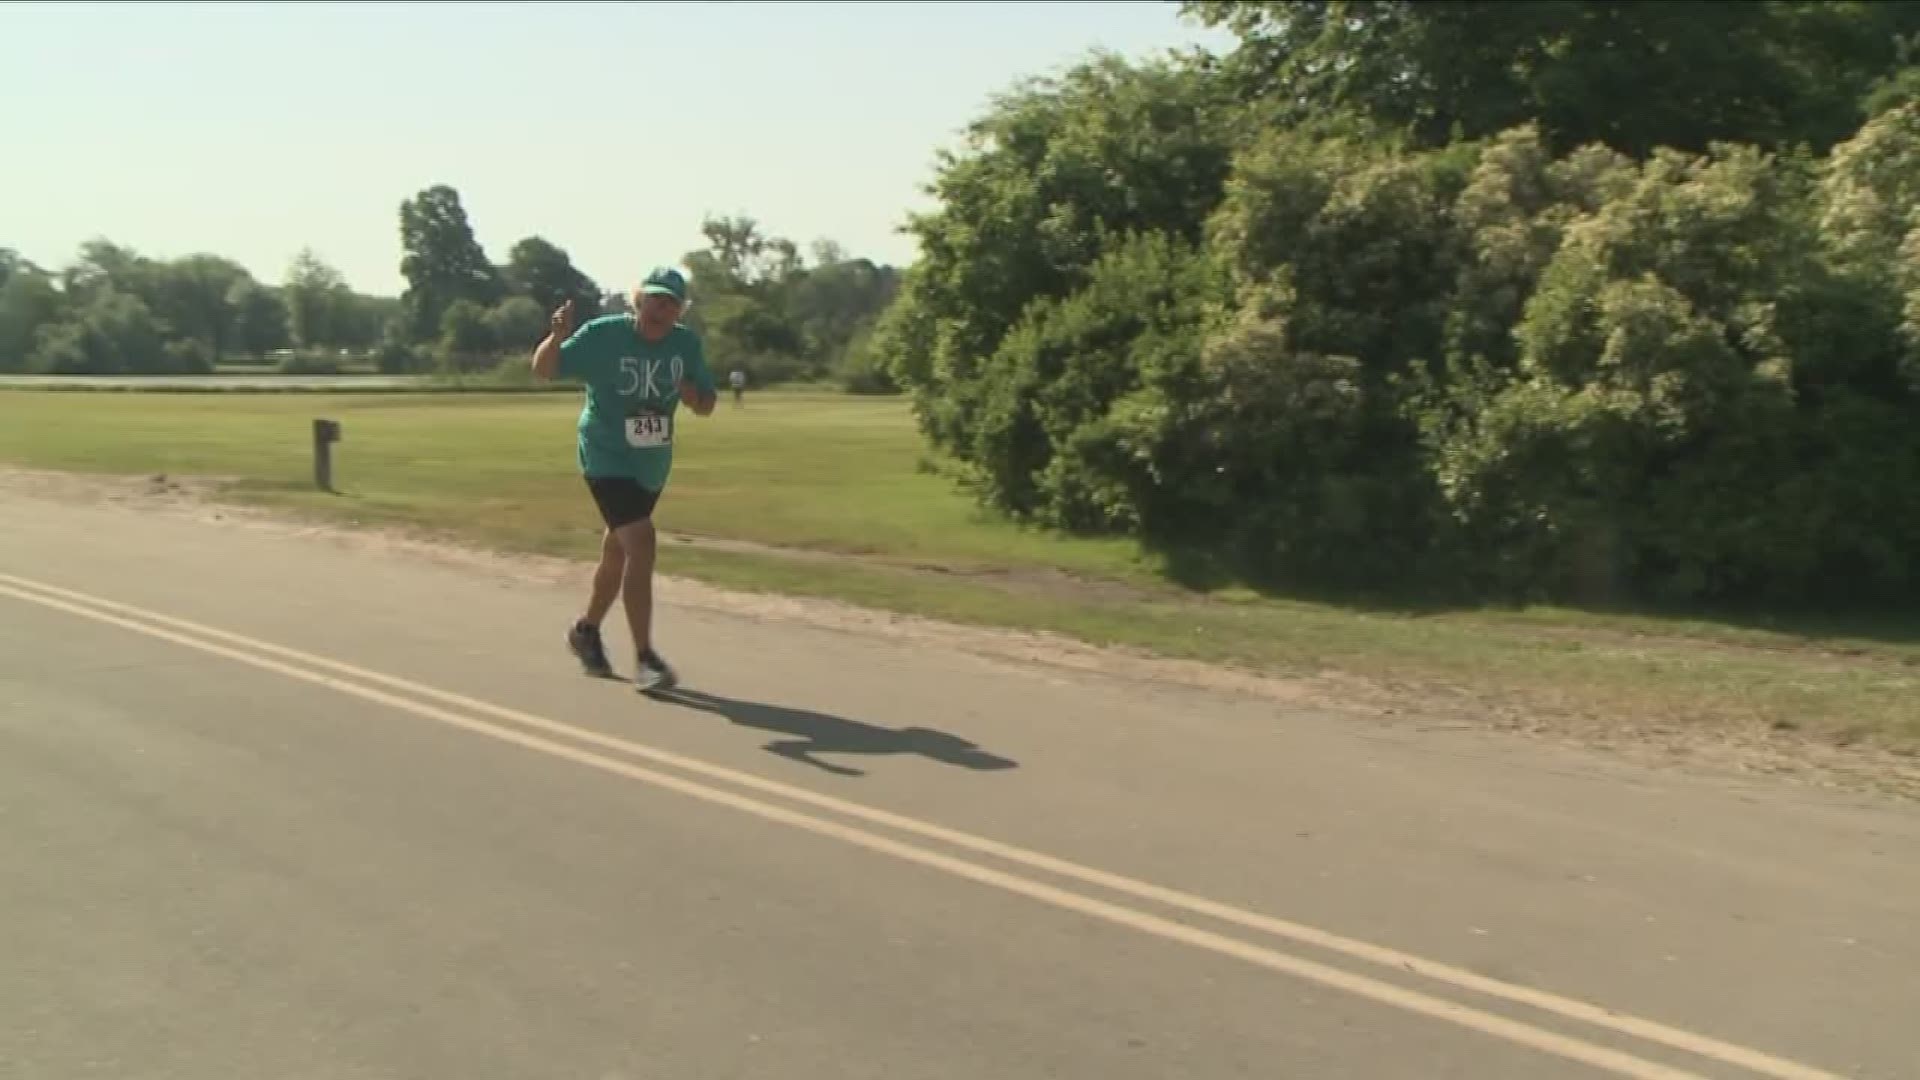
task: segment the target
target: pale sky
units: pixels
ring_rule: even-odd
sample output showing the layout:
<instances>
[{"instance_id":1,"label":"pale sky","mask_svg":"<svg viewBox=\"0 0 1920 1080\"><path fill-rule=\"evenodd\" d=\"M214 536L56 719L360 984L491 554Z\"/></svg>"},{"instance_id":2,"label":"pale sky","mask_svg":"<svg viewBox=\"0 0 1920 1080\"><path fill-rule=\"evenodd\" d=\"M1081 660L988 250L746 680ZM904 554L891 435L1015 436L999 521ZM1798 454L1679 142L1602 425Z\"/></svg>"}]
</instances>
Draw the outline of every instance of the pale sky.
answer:
<instances>
[{"instance_id":1,"label":"pale sky","mask_svg":"<svg viewBox=\"0 0 1920 1080\"><path fill-rule=\"evenodd\" d=\"M1188 26L1165 0L1091 0L1079 3L722 3L0 4L0 243L49 268L69 264L82 241L100 235L157 258L206 251L234 258L264 280L280 282L294 253L309 244L362 292L399 293L399 203L434 182L454 185L490 258L501 263L514 240L537 233L559 244L605 289L629 286L649 267L699 247L702 214L747 214L802 245L832 237L853 254L900 263L915 257L912 239L894 232L908 209L924 207L935 155L994 93L1026 75L1052 73L1099 47L1138 57L1189 44L1224 45L1223 35Z\"/></svg>"}]
</instances>

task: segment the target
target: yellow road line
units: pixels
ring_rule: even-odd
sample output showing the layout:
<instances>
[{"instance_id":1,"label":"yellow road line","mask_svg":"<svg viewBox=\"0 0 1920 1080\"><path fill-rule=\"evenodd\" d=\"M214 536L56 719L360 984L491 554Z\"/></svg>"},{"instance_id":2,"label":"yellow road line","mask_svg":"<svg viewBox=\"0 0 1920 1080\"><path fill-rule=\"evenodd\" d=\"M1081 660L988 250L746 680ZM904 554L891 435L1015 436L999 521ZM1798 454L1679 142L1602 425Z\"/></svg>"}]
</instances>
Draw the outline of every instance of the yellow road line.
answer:
<instances>
[{"instance_id":1,"label":"yellow road line","mask_svg":"<svg viewBox=\"0 0 1920 1080\"><path fill-rule=\"evenodd\" d=\"M317 668L687 771L1206 916L1637 1037L1783 1080L1841 1080L1836 1074L1580 1001L1496 980L1420 957L1245 910L640 744L249 637L23 578L0 573L0 593L260 667L485 735L586 764L926 865L1125 926L1264 966L1628 1076L1678 1078L1689 1074L1523 1023L1009 874L835 823L502 727L311 670ZM199 639L208 638L309 665L304 669ZM164 625L199 635L194 639L162 629Z\"/></svg>"}]
</instances>

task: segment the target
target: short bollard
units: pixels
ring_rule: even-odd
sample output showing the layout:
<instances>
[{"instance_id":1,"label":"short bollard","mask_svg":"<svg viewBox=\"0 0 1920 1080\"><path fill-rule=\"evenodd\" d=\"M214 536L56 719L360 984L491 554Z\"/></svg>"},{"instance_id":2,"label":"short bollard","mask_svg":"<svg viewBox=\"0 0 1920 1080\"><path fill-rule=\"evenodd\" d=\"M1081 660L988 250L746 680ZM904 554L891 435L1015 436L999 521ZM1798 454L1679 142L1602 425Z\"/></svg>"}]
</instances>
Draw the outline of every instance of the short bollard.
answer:
<instances>
[{"instance_id":1,"label":"short bollard","mask_svg":"<svg viewBox=\"0 0 1920 1080\"><path fill-rule=\"evenodd\" d=\"M333 488L332 481L331 444L341 439L341 427L337 421L317 417L313 422L314 483L320 490L332 492Z\"/></svg>"}]
</instances>

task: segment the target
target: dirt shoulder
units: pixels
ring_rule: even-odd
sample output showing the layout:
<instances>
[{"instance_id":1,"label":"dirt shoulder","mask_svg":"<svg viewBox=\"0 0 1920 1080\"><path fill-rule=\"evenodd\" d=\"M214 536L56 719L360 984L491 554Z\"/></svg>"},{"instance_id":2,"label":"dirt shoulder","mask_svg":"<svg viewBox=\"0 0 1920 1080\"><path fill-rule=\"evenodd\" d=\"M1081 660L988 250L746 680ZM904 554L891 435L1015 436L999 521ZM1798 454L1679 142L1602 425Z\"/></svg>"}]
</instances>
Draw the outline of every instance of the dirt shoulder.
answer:
<instances>
[{"instance_id":1,"label":"dirt shoulder","mask_svg":"<svg viewBox=\"0 0 1920 1080\"><path fill-rule=\"evenodd\" d=\"M1599 713L1579 701L1516 700L1494 688L1366 677L1332 669L1298 677L1096 646L1054 634L973 627L816 598L733 591L688 578L664 577L656 588L663 603L845 632L902 639L1006 662L1231 693L1369 722L1425 729L1456 728L1500 732L1595 750L1634 763L1722 777L1763 777L1839 790L1920 799L1920 757L1865 745L1839 745L1786 728L1756 725L1752 730ZM0 466L0 499L22 513L32 501L130 504L144 513L163 513L386 551L516 578L562 584L581 581L584 565L576 560L484 549L404 529L338 523L223 501L220 479L83 475ZM768 558L858 561L854 556L804 552L689 537L669 537L667 541ZM1718 653L1747 648L1719 642L1661 639L1654 648ZM1105 583L1082 583L1064 576L1044 585L1065 595L1084 587L1118 598ZM1548 631L1617 643L1632 636L1598 628ZM1824 663L1850 664L1858 659L1811 646Z\"/></svg>"}]
</instances>

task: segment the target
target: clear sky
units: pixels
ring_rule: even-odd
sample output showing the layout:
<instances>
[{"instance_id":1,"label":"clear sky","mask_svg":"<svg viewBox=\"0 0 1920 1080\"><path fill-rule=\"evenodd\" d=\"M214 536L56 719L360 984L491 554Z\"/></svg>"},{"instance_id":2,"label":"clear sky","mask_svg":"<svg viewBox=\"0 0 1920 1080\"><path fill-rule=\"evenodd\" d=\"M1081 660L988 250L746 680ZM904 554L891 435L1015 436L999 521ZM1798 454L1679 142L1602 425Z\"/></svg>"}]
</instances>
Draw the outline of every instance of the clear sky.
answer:
<instances>
[{"instance_id":1,"label":"clear sky","mask_svg":"<svg viewBox=\"0 0 1920 1080\"><path fill-rule=\"evenodd\" d=\"M699 247L702 214L747 214L802 245L832 237L851 253L899 263L913 259L913 241L895 232L907 210L924 206L934 156L994 93L1025 75L1052 73L1098 47L1136 56L1222 38L1184 23L1165 0L1091 0L1079 3L724 3L0 4L0 243L49 268L68 265L82 241L100 235L157 258L207 251L235 258L263 280L280 281L293 254L309 244L361 291L399 292L398 204L425 186L444 182L458 189L481 243L498 263L516 239L538 233L559 244L605 288L629 286L649 266Z\"/></svg>"}]
</instances>

